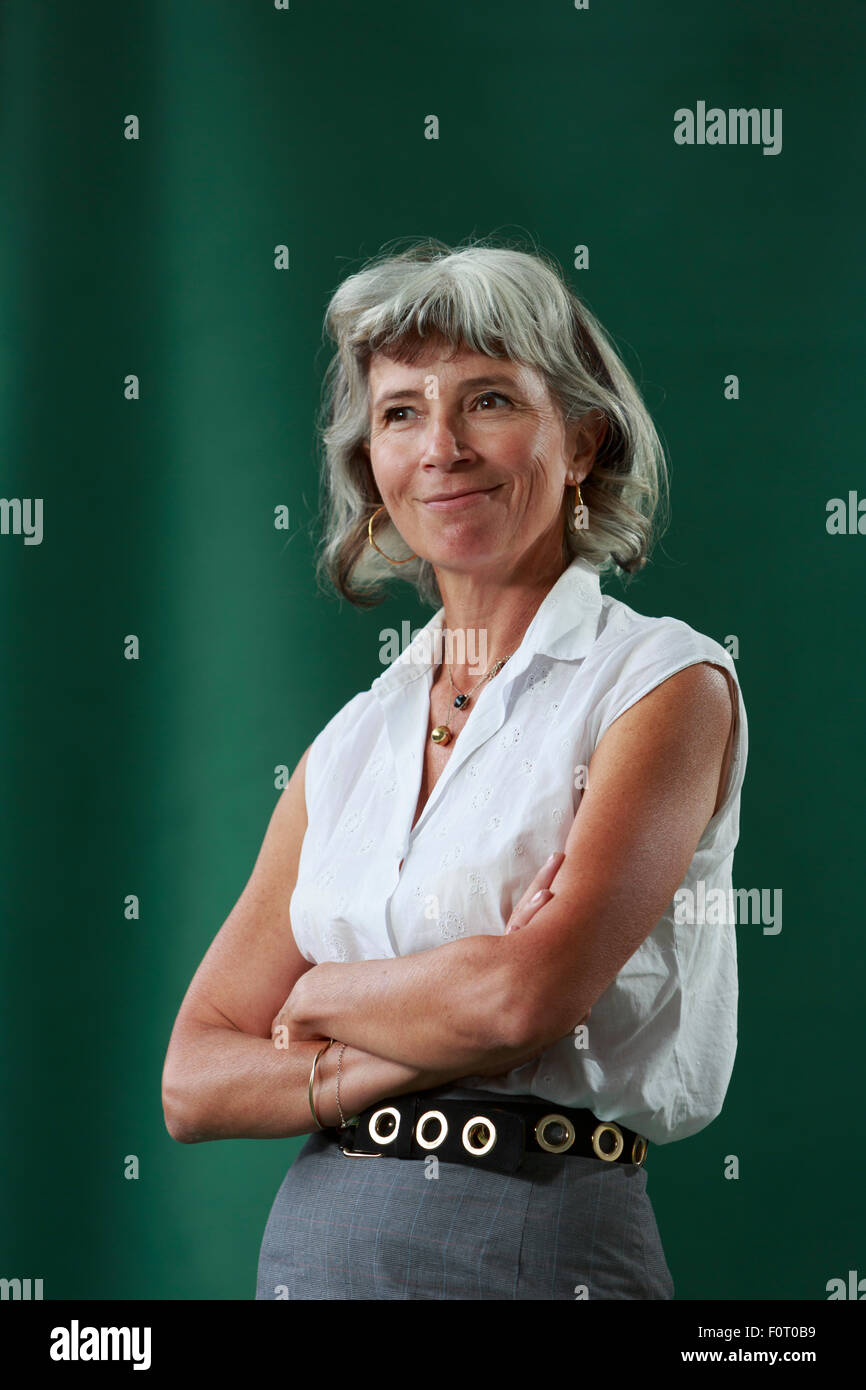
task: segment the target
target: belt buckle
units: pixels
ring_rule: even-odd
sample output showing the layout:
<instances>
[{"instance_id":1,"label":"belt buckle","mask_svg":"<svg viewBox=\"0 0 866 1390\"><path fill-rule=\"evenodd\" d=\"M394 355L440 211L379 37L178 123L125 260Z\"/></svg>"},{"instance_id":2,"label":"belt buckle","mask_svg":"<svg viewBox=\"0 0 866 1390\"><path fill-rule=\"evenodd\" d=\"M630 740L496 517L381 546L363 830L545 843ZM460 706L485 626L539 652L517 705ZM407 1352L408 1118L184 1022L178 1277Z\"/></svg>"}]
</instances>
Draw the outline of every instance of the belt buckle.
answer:
<instances>
[{"instance_id":1,"label":"belt buckle","mask_svg":"<svg viewBox=\"0 0 866 1390\"><path fill-rule=\"evenodd\" d=\"M380 1153L359 1153L345 1147L341 1136L344 1132L347 1140L350 1134L355 1132L356 1126L349 1123L342 1129L336 1129L337 1144L344 1157L357 1159L364 1158L372 1158L384 1156Z\"/></svg>"}]
</instances>

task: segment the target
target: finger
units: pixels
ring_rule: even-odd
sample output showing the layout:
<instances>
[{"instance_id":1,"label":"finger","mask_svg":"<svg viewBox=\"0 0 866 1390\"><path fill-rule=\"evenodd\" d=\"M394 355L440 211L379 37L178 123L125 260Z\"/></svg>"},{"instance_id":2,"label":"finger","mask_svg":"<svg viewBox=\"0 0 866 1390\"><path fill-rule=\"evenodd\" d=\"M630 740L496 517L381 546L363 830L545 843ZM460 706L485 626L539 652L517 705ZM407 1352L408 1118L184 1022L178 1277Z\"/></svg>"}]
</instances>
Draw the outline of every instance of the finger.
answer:
<instances>
[{"instance_id":1,"label":"finger","mask_svg":"<svg viewBox=\"0 0 866 1390\"><path fill-rule=\"evenodd\" d=\"M515 907L509 920L509 926L515 927L527 924L538 910L548 901L551 895L548 890L565 857L565 853L560 851L553 854L540 868ZM537 895L541 892L546 895L541 898Z\"/></svg>"},{"instance_id":2,"label":"finger","mask_svg":"<svg viewBox=\"0 0 866 1390\"><path fill-rule=\"evenodd\" d=\"M540 908L552 899L553 895L548 889L540 889L524 907L518 907L513 912L506 930L506 934L515 931L528 924Z\"/></svg>"},{"instance_id":3,"label":"finger","mask_svg":"<svg viewBox=\"0 0 866 1390\"><path fill-rule=\"evenodd\" d=\"M549 888L565 857L564 852L556 852L540 868L528 886L525 892L516 904L515 911L519 912L526 907L537 892Z\"/></svg>"}]
</instances>

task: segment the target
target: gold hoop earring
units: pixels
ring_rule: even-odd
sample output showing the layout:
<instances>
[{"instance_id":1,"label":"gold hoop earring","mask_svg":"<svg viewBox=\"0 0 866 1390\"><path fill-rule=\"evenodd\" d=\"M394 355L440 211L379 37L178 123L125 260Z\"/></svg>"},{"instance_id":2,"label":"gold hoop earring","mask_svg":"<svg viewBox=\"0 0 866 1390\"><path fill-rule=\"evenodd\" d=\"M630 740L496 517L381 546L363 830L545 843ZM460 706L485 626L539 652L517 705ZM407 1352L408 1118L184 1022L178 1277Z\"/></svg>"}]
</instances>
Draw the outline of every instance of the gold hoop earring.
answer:
<instances>
[{"instance_id":1,"label":"gold hoop earring","mask_svg":"<svg viewBox=\"0 0 866 1390\"><path fill-rule=\"evenodd\" d=\"M368 523L368 536L369 542L391 565L401 565L407 563L414 558L418 558L415 553L402 560L395 560L385 554L374 540L372 532L373 521L378 514L386 508L383 503L371 516Z\"/></svg>"},{"instance_id":2,"label":"gold hoop earring","mask_svg":"<svg viewBox=\"0 0 866 1390\"><path fill-rule=\"evenodd\" d=\"M578 526L574 524L578 507L583 508L584 504L579 482L575 484L570 484L576 488L576 500L574 508L568 508L566 519L566 526L568 531L572 534L578 534L587 528ZM569 512L573 520L569 521Z\"/></svg>"},{"instance_id":3,"label":"gold hoop earring","mask_svg":"<svg viewBox=\"0 0 866 1390\"><path fill-rule=\"evenodd\" d=\"M567 480L570 485L576 487L576 497L577 505L584 506L579 482L575 483L571 481L571 473L569 473Z\"/></svg>"}]
</instances>

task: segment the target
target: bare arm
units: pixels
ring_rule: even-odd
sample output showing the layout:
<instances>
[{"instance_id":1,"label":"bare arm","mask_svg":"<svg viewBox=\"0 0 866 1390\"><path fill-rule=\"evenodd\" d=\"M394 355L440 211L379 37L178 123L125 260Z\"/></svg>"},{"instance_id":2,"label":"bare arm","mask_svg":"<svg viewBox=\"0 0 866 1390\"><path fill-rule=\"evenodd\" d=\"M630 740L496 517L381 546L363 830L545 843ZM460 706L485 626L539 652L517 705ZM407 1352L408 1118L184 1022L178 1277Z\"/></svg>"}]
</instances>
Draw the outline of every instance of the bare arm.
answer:
<instances>
[{"instance_id":1,"label":"bare arm","mask_svg":"<svg viewBox=\"0 0 866 1390\"><path fill-rule=\"evenodd\" d=\"M320 965L299 980L285 1006L296 1037L318 1032L333 1035L397 1061L432 1067L458 1066L463 1074L484 1074L485 1065L503 1071L568 1034L593 1005L654 926L684 876L719 794L721 766L731 728L731 699L723 674L706 663L697 663L668 678L618 718L602 738L591 762L588 787L572 825L551 895L540 906L531 931L468 938L398 959Z\"/></svg>"},{"instance_id":2,"label":"bare arm","mask_svg":"<svg viewBox=\"0 0 866 1390\"><path fill-rule=\"evenodd\" d=\"M180 1009L170 1038L163 1072L162 1097L167 1130L180 1143L232 1137L290 1137L315 1130L308 1102L308 1082L312 1062L324 1039L294 1042L287 1048L275 1047L272 1037L273 1018L295 983L313 968L299 952L292 931L289 912L307 820L304 787L306 752L275 808L250 879L195 974ZM429 1069L396 1062L348 1045L341 1062L341 1100L346 1118L384 1097L430 1087L456 1078L460 1068ZM338 1123L335 1092L337 1047L330 1047L317 1066L315 1098L322 1125Z\"/></svg>"},{"instance_id":3,"label":"bare arm","mask_svg":"<svg viewBox=\"0 0 866 1390\"><path fill-rule=\"evenodd\" d=\"M503 1074L539 1055L542 1049L517 1038L507 1016L510 1000L497 1001L493 949L502 939L480 935L397 959L380 959L351 963L327 962L314 967L298 981L273 1024L283 1024L298 1042L312 1036L340 1037L364 1048L363 1038L379 1030L379 1019L386 1021L381 1051L395 1061L458 1076ZM565 856L553 853L531 882L509 917L508 931L528 925L552 895L548 890ZM420 1047L427 1059L422 1063L402 1056L404 1049ZM338 1024L336 1033L325 1030L331 1023ZM309 980L311 989L302 993L300 987Z\"/></svg>"},{"instance_id":4,"label":"bare arm","mask_svg":"<svg viewBox=\"0 0 866 1390\"><path fill-rule=\"evenodd\" d=\"M316 1128L308 1102L308 1083L313 1060L327 1039L292 1044L287 1050L277 1050L269 1039L254 1037L225 1027L200 1025L184 1037L175 1064L184 1068L188 1077L195 1076L201 1089L194 1109L184 1082L170 1079L164 1089L165 1120L172 1137L184 1143L233 1138L284 1138L313 1132ZM395 1063L347 1046L340 1062L340 1100L346 1120L381 1099L423 1089L452 1080L452 1067L439 1074ZM335 1044L318 1060L313 1097L322 1126L331 1127L340 1124L336 1101L336 1070L339 1047Z\"/></svg>"}]
</instances>

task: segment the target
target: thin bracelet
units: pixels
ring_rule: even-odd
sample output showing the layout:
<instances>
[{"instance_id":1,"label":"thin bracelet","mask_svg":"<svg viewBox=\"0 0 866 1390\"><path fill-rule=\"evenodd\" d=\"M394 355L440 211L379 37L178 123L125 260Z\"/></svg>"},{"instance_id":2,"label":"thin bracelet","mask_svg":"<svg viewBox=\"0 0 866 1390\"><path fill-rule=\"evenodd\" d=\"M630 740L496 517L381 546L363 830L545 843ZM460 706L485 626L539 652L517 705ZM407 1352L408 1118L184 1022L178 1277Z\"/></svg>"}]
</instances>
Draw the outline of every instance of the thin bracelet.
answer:
<instances>
[{"instance_id":1,"label":"thin bracelet","mask_svg":"<svg viewBox=\"0 0 866 1390\"><path fill-rule=\"evenodd\" d=\"M360 1115L355 1115L346 1120L340 1102L340 1084L341 1066L343 1053L347 1044L343 1042L338 1057L336 1085L337 1106L341 1122L340 1128L344 1129L358 1124L360 1119Z\"/></svg>"},{"instance_id":2,"label":"thin bracelet","mask_svg":"<svg viewBox=\"0 0 866 1390\"><path fill-rule=\"evenodd\" d=\"M330 1047L334 1040L332 1039L319 1050L314 1059L311 1070L308 1089L308 1096L311 1112L317 1128L321 1131L325 1128L320 1122L316 1111L313 1096L313 1089L316 1066L320 1057Z\"/></svg>"},{"instance_id":3,"label":"thin bracelet","mask_svg":"<svg viewBox=\"0 0 866 1390\"><path fill-rule=\"evenodd\" d=\"M347 1044L342 1042L338 1057L336 1083L336 1094L337 1106L340 1119L340 1128L346 1128L346 1121L342 1109L340 1101L340 1071L343 1053Z\"/></svg>"}]
</instances>

